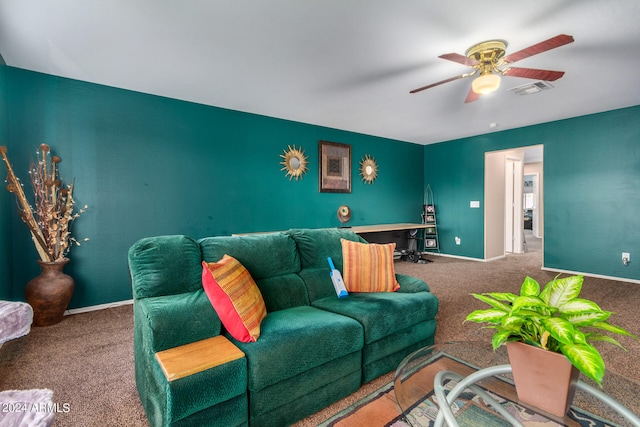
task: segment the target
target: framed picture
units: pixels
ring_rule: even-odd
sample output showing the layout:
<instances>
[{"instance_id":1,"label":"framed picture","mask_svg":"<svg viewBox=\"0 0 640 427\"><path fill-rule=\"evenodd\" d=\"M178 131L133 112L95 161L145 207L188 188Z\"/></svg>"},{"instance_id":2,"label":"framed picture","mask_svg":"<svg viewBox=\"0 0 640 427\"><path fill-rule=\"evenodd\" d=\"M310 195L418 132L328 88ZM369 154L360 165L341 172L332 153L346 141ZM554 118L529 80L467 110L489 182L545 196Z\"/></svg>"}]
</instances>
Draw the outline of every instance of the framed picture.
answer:
<instances>
[{"instance_id":1,"label":"framed picture","mask_svg":"<svg viewBox=\"0 0 640 427\"><path fill-rule=\"evenodd\" d=\"M435 223L435 216L433 215L426 215L425 220L426 223Z\"/></svg>"},{"instance_id":2,"label":"framed picture","mask_svg":"<svg viewBox=\"0 0 640 427\"><path fill-rule=\"evenodd\" d=\"M426 227L425 230L425 234L430 235L434 235L436 234L436 230L435 226L431 227Z\"/></svg>"},{"instance_id":3,"label":"framed picture","mask_svg":"<svg viewBox=\"0 0 640 427\"><path fill-rule=\"evenodd\" d=\"M427 214L435 214L435 205L431 204L427 204L429 205L425 205L425 209Z\"/></svg>"},{"instance_id":4,"label":"framed picture","mask_svg":"<svg viewBox=\"0 0 640 427\"><path fill-rule=\"evenodd\" d=\"M319 141L319 157L320 161L319 176L319 192L328 192L351 193L351 145L324 141Z\"/></svg>"},{"instance_id":5,"label":"framed picture","mask_svg":"<svg viewBox=\"0 0 640 427\"><path fill-rule=\"evenodd\" d=\"M437 240L434 238L429 238L425 239L425 248L437 248Z\"/></svg>"}]
</instances>

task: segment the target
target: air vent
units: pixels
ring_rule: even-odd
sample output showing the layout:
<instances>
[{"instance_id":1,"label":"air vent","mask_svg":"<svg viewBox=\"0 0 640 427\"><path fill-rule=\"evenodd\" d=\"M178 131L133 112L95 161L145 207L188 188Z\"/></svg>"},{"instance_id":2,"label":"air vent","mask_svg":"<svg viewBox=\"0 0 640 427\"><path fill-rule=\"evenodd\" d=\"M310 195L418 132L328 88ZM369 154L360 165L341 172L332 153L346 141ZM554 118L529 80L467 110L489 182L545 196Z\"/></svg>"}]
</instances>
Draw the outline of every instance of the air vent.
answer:
<instances>
[{"instance_id":1,"label":"air vent","mask_svg":"<svg viewBox=\"0 0 640 427\"><path fill-rule=\"evenodd\" d=\"M540 92L544 90L552 89L553 87L551 84L545 81L539 81L527 84L516 87L509 90L515 94L525 96L523 95L528 95Z\"/></svg>"}]
</instances>

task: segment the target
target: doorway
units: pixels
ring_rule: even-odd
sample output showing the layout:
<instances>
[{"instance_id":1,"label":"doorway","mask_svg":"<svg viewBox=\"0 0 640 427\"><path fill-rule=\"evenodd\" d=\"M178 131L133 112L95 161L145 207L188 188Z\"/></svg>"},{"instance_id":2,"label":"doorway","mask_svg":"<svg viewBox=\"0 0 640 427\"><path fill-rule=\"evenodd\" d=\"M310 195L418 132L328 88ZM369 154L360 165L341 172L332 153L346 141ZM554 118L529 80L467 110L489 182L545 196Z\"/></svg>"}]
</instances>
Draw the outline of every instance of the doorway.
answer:
<instances>
[{"instance_id":1,"label":"doorway","mask_svg":"<svg viewBox=\"0 0 640 427\"><path fill-rule=\"evenodd\" d=\"M543 144L529 147L516 148L485 153L485 240L484 244L485 260L490 260L504 257L508 254L518 254L527 251L527 236L538 238L542 238L544 212L542 192L543 184ZM531 226L531 230L527 230L525 235L525 223ZM525 191L525 182L528 187ZM530 215L532 220L527 220ZM535 215L535 226L533 219Z\"/></svg>"},{"instance_id":2,"label":"doorway","mask_svg":"<svg viewBox=\"0 0 640 427\"><path fill-rule=\"evenodd\" d=\"M539 172L529 173L525 172L524 179L524 197L523 206L525 214L524 219L524 227L525 231L530 230L533 236L537 238L540 238L539 216L538 212L539 186Z\"/></svg>"}]
</instances>

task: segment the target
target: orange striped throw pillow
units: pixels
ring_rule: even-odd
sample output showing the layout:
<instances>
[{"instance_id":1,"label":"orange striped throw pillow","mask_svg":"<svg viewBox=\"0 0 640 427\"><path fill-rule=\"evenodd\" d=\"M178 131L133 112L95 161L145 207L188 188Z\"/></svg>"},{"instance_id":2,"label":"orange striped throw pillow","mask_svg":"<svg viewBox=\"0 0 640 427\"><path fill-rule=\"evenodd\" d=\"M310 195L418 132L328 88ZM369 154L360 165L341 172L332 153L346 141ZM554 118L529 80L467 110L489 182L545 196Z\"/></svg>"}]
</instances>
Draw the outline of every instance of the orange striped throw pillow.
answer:
<instances>
[{"instance_id":1,"label":"orange striped throw pillow","mask_svg":"<svg viewBox=\"0 0 640 427\"><path fill-rule=\"evenodd\" d=\"M204 290L217 313L223 325L234 338L242 342L254 342L259 338L261 321L266 317L266 307L260 291L247 269L238 261L234 258L225 254L219 262L202 262L203 267L202 280Z\"/></svg>"},{"instance_id":2,"label":"orange striped throw pillow","mask_svg":"<svg viewBox=\"0 0 640 427\"><path fill-rule=\"evenodd\" d=\"M395 243L383 244L370 244L350 241L345 239L341 239L343 260L343 278L347 292L392 292L398 290L400 287L395 277L394 261L393 256L396 244Z\"/></svg>"}]
</instances>

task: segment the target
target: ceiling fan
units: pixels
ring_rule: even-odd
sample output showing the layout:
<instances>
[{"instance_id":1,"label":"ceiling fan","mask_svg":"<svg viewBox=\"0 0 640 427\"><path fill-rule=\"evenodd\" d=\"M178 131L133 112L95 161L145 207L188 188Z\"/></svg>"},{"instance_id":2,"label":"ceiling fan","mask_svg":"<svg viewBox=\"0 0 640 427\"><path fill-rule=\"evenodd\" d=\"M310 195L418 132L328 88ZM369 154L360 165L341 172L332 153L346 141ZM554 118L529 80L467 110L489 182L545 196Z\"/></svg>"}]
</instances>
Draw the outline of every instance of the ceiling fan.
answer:
<instances>
[{"instance_id":1,"label":"ceiling fan","mask_svg":"<svg viewBox=\"0 0 640 427\"><path fill-rule=\"evenodd\" d=\"M507 65L517 61L573 42L574 38L569 35L561 34L511 54L505 56L507 43L501 40L491 40L474 45L466 51L466 56L456 53L441 54L439 58L459 63L474 68L471 72L450 78L410 91L410 93L416 93L449 82L479 74L473 81L466 99L465 103L473 102L479 99L481 95L487 94L497 90L500 84L500 75L519 77L549 81L555 81L564 75L564 71L556 71L514 67Z\"/></svg>"}]
</instances>

